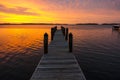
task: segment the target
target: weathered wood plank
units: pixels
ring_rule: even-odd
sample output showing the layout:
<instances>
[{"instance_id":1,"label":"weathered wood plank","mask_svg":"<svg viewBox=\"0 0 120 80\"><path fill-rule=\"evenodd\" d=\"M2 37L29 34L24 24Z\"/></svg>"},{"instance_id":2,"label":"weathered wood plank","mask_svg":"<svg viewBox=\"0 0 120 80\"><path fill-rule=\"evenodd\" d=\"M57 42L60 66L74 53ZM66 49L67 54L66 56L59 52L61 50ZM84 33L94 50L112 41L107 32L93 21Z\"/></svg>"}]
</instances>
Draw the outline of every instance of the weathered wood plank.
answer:
<instances>
[{"instance_id":1,"label":"weathered wood plank","mask_svg":"<svg viewBox=\"0 0 120 80\"><path fill-rule=\"evenodd\" d=\"M48 54L43 55L43 56L35 70L30 80L86 80L86 79L74 55L72 54L74 53L69 53L68 47L68 43L65 39L63 35L61 30L57 30L54 36L54 37L53 41L49 44L48 50Z\"/></svg>"}]
</instances>

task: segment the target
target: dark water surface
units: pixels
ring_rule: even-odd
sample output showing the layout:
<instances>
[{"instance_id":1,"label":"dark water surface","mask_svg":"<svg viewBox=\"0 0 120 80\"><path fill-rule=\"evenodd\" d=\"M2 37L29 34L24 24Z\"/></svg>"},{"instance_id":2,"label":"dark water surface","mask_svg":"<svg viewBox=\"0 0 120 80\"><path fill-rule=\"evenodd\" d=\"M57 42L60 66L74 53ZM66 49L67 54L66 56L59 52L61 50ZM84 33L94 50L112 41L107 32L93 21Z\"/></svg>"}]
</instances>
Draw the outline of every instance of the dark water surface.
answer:
<instances>
[{"instance_id":1,"label":"dark water surface","mask_svg":"<svg viewBox=\"0 0 120 80\"><path fill-rule=\"evenodd\" d=\"M71 30L74 35L74 53L75 53L79 63L87 79L88 80L120 80L120 32L112 30L111 27L113 26L80 26L76 28L72 28Z\"/></svg>"},{"instance_id":2,"label":"dark water surface","mask_svg":"<svg viewBox=\"0 0 120 80\"><path fill-rule=\"evenodd\" d=\"M91 25L81 25L79 26L69 26L70 30L73 33L74 37L74 53L79 62L82 69L87 79L88 80L120 80L120 32L116 31L114 31L110 28L113 26ZM50 40L50 28L54 26L50 25L13 25L9 26L7 25L5 26L0 26L1 27L0 30L0 80L29 80L30 77L41 57L43 53L43 48L42 50L43 42L43 34L46 32L48 32L49 36L49 42ZM67 27L69 27L68 26L64 26Z\"/></svg>"}]
</instances>

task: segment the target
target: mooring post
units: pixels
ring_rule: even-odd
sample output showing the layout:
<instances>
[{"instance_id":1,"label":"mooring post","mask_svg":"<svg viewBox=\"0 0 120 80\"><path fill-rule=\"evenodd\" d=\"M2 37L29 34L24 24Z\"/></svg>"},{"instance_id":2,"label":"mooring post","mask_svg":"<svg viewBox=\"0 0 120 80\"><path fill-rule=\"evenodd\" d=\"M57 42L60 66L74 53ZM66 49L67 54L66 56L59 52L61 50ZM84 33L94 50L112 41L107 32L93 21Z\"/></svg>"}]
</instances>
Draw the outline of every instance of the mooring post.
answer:
<instances>
[{"instance_id":1,"label":"mooring post","mask_svg":"<svg viewBox=\"0 0 120 80\"><path fill-rule=\"evenodd\" d=\"M56 32L57 28L58 27L54 27L54 34Z\"/></svg>"},{"instance_id":2,"label":"mooring post","mask_svg":"<svg viewBox=\"0 0 120 80\"><path fill-rule=\"evenodd\" d=\"M63 26L61 26L62 34L63 32Z\"/></svg>"},{"instance_id":3,"label":"mooring post","mask_svg":"<svg viewBox=\"0 0 120 80\"><path fill-rule=\"evenodd\" d=\"M54 34L54 28L51 28L51 42L53 40Z\"/></svg>"},{"instance_id":4,"label":"mooring post","mask_svg":"<svg viewBox=\"0 0 120 80\"><path fill-rule=\"evenodd\" d=\"M44 54L47 54L48 52L48 34L46 32L44 35Z\"/></svg>"},{"instance_id":5,"label":"mooring post","mask_svg":"<svg viewBox=\"0 0 120 80\"><path fill-rule=\"evenodd\" d=\"M54 26L56 27L51 28L51 42L53 40L55 32L57 31L57 26Z\"/></svg>"},{"instance_id":6,"label":"mooring post","mask_svg":"<svg viewBox=\"0 0 120 80\"><path fill-rule=\"evenodd\" d=\"M68 28L66 28L65 40L68 40Z\"/></svg>"},{"instance_id":7,"label":"mooring post","mask_svg":"<svg viewBox=\"0 0 120 80\"><path fill-rule=\"evenodd\" d=\"M73 50L73 36L71 32L69 35L69 52L72 52Z\"/></svg>"},{"instance_id":8,"label":"mooring post","mask_svg":"<svg viewBox=\"0 0 120 80\"><path fill-rule=\"evenodd\" d=\"M53 29L53 33L55 33L56 32L56 28L54 27Z\"/></svg>"},{"instance_id":9,"label":"mooring post","mask_svg":"<svg viewBox=\"0 0 120 80\"><path fill-rule=\"evenodd\" d=\"M65 28L63 26L63 34L65 37Z\"/></svg>"},{"instance_id":10,"label":"mooring post","mask_svg":"<svg viewBox=\"0 0 120 80\"><path fill-rule=\"evenodd\" d=\"M65 36L65 29L62 25L61 28L62 31L64 36Z\"/></svg>"},{"instance_id":11,"label":"mooring post","mask_svg":"<svg viewBox=\"0 0 120 80\"><path fill-rule=\"evenodd\" d=\"M61 29L63 33L63 27L61 25Z\"/></svg>"},{"instance_id":12,"label":"mooring post","mask_svg":"<svg viewBox=\"0 0 120 80\"><path fill-rule=\"evenodd\" d=\"M55 33L57 29L57 26L55 26Z\"/></svg>"}]
</instances>

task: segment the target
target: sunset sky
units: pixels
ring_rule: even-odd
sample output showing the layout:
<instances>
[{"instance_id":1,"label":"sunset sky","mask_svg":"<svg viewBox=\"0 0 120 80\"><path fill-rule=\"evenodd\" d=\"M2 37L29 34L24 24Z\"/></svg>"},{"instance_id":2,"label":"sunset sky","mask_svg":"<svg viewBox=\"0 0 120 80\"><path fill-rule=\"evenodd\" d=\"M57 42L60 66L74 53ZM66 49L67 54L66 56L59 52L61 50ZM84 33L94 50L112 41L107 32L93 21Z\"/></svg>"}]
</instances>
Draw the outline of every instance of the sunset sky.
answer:
<instances>
[{"instance_id":1,"label":"sunset sky","mask_svg":"<svg viewBox=\"0 0 120 80\"><path fill-rule=\"evenodd\" d=\"M120 0L0 0L0 23L36 23L109 23L113 22L120 23Z\"/></svg>"}]
</instances>

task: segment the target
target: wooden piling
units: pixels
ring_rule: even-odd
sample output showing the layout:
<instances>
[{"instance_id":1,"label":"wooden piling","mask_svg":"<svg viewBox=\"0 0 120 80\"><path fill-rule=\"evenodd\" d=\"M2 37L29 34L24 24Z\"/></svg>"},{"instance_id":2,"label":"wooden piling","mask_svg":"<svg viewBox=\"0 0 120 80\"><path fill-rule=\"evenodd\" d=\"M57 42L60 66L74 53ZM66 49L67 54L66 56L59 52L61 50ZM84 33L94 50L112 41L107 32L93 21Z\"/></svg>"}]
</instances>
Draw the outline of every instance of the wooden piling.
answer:
<instances>
[{"instance_id":1,"label":"wooden piling","mask_svg":"<svg viewBox=\"0 0 120 80\"><path fill-rule=\"evenodd\" d=\"M48 34L46 32L44 35L44 54L47 54L48 52Z\"/></svg>"},{"instance_id":2,"label":"wooden piling","mask_svg":"<svg viewBox=\"0 0 120 80\"><path fill-rule=\"evenodd\" d=\"M65 36L65 40L68 40L68 28L66 28L66 29L65 33L66 32Z\"/></svg>"},{"instance_id":3,"label":"wooden piling","mask_svg":"<svg viewBox=\"0 0 120 80\"><path fill-rule=\"evenodd\" d=\"M57 26L54 27L56 32L57 29Z\"/></svg>"},{"instance_id":4,"label":"wooden piling","mask_svg":"<svg viewBox=\"0 0 120 80\"><path fill-rule=\"evenodd\" d=\"M51 28L51 42L53 40L55 32L57 31L57 26L54 26L56 27Z\"/></svg>"},{"instance_id":5,"label":"wooden piling","mask_svg":"<svg viewBox=\"0 0 120 80\"><path fill-rule=\"evenodd\" d=\"M65 36L65 29L62 25L61 28L61 29L64 36Z\"/></svg>"},{"instance_id":6,"label":"wooden piling","mask_svg":"<svg viewBox=\"0 0 120 80\"><path fill-rule=\"evenodd\" d=\"M69 52L72 52L73 50L73 36L71 32L69 35Z\"/></svg>"},{"instance_id":7,"label":"wooden piling","mask_svg":"<svg viewBox=\"0 0 120 80\"><path fill-rule=\"evenodd\" d=\"M63 34L63 26L61 26L61 30Z\"/></svg>"},{"instance_id":8,"label":"wooden piling","mask_svg":"<svg viewBox=\"0 0 120 80\"><path fill-rule=\"evenodd\" d=\"M63 34L65 37L65 28L63 28Z\"/></svg>"},{"instance_id":9,"label":"wooden piling","mask_svg":"<svg viewBox=\"0 0 120 80\"><path fill-rule=\"evenodd\" d=\"M54 28L51 28L51 42L53 40L54 34Z\"/></svg>"}]
</instances>

